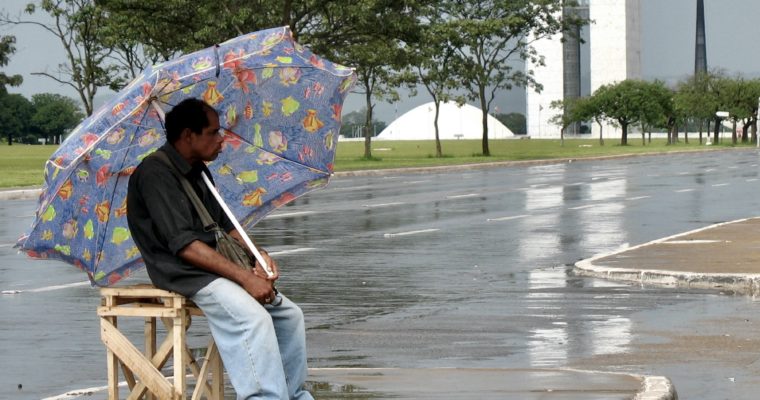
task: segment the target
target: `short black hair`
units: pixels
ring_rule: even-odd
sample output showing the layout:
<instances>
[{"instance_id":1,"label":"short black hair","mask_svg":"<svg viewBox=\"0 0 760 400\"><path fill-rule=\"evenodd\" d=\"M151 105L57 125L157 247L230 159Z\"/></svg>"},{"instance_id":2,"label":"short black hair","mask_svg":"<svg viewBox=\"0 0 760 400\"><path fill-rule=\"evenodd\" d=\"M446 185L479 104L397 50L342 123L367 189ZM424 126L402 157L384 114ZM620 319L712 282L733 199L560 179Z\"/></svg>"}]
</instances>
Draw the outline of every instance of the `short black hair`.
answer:
<instances>
[{"instance_id":1,"label":"short black hair","mask_svg":"<svg viewBox=\"0 0 760 400\"><path fill-rule=\"evenodd\" d=\"M187 127L191 131L197 134L201 134L203 129L209 126L210 122L207 115L209 111L217 113L215 109L202 100L195 98L190 98L184 100L172 108L165 116L165 125L167 140L170 143L175 143L179 138L183 130Z\"/></svg>"}]
</instances>

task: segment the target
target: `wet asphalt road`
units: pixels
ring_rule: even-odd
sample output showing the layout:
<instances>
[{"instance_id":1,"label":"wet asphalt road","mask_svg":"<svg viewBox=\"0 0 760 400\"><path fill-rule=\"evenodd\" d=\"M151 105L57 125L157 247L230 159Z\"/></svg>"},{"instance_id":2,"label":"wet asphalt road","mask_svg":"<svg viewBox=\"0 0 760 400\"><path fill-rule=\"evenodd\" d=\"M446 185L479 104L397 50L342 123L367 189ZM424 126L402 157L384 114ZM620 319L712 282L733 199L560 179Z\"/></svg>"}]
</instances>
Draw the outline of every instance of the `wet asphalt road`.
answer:
<instances>
[{"instance_id":1,"label":"wet asphalt road","mask_svg":"<svg viewBox=\"0 0 760 400\"><path fill-rule=\"evenodd\" d=\"M706 321L756 313L758 304L748 298L680 290L637 287L569 275L570 265L582 258L716 223L759 214L760 157L755 150L701 154L690 154L436 173L334 178L329 187L303 198L260 223L253 232L260 243L276 254L284 274L278 287L302 305L306 315L311 366L525 368L582 367L670 377L683 399L752 398L760 389L755 365L728 365L709 358L618 364L601 360L635 352L640 344L665 340L651 331L664 329L676 336L713 329ZM30 261L9 248L30 221L35 205L30 201L0 201L0 290L21 290L18 294L0 296L0 338L4 366L0 378L0 398L44 398L74 389L105 385L105 353L100 340L95 309L99 301L97 291L85 285L55 286L82 283L85 274L58 262ZM205 333L202 323L190 330L199 336Z\"/></svg>"}]
</instances>

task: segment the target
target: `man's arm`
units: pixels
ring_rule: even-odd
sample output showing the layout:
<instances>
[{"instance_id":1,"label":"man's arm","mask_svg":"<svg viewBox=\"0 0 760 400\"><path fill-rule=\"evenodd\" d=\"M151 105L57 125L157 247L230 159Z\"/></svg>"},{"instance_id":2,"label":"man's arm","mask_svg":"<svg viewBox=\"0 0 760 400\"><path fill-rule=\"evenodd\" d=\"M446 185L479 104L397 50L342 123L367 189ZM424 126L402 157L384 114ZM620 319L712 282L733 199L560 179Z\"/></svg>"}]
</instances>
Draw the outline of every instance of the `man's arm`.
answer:
<instances>
[{"instance_id":1,"label":"man's arm","mask_svg":"<svg viewBox=\"0 0 760 400\"><path fill-rule=\"evenodd\" d=\"M269 281L250 271L246 271L224 257L215 250L199 240L195 240L183 248L178 252L178 256L187 262L197 267L217 274L238 283L242 287L253 297L259 302L263 304L267 303L267 298L270 301L275 298L273 281Z\"/></svg>"}]
</instances>

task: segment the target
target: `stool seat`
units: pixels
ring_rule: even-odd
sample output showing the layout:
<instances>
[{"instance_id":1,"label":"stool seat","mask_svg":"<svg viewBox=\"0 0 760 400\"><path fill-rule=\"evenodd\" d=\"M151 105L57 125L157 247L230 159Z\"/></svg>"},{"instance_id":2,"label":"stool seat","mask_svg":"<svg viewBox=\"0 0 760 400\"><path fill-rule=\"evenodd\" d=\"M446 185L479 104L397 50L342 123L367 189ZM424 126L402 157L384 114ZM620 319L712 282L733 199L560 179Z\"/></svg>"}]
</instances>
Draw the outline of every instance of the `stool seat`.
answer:
<instances>
[{"instance_id":1,"label":"stool seat","mask_svg":"<svg viewBox=\"0 0 760 400\"><path fill-rule=\"evenodd\" d=\"M191 316L203 316L203 312L190 300L176 293L156 288L151 285L141 284L137 285L101 288L101 305L97 310L101 325L101 339L107 348L108 391L110 400L119 400L118 382L119 365L130 390L129 399L144 398L148 399L175 400L186 398L186 373L188 366L197 380L192 395L193 400L203 398L217 400L222 400L224 383L221 359L213 338L210 339L202 365L198 365L186 343L186 332L190 326ZM118 317L143 317L145 325L144 335L145 345L143 353L118 329ZM166 328L166 335L160 346L156 346L156 319L161 319ZM161 370L171 355L173 359L173 377L163 376Z\"/></svg>"}]
</instances>

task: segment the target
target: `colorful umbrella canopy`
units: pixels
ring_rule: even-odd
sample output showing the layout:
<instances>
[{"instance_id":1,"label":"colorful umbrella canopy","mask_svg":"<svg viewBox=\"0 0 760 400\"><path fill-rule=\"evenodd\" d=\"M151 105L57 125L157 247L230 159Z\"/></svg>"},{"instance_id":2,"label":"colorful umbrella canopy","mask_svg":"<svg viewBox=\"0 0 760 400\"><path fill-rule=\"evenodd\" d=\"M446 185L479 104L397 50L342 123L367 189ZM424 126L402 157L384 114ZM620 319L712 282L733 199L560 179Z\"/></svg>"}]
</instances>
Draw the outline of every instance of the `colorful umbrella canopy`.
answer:
<instances>
[{"instance_id":1,"label":"colorful umbrella canopy","mask_svg":"<svg viewBox=\"0 0 760 400\"><path fill-rule=\"evenodd\" d=\"M352 70L321 58L295 43L288 28L284 27L244 35L221 44L150 68L73 131L46 164L44 186L35 218L28 232L19 239L17 246L32 257L60 259L85 270L93 284L104 286L113 284L144 265L127 225L126 194L129 176L142 159L165 143L162 116L183 99L191 97L201 98L217 109L225 136L223 151L209 167L224 199L243 227L249 228L270 212L303 194L326 185L332 171L343 102L357 77Z\"/></svg>"}]
</instances>

